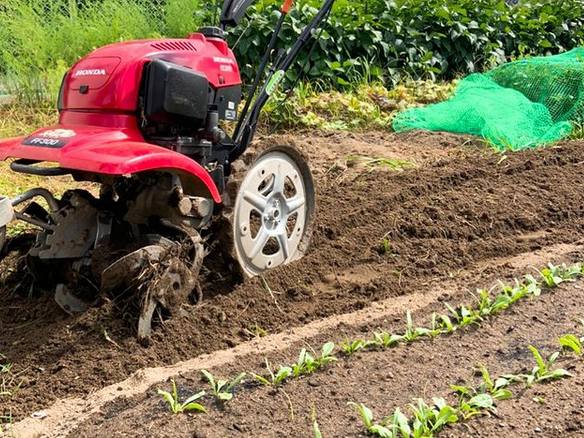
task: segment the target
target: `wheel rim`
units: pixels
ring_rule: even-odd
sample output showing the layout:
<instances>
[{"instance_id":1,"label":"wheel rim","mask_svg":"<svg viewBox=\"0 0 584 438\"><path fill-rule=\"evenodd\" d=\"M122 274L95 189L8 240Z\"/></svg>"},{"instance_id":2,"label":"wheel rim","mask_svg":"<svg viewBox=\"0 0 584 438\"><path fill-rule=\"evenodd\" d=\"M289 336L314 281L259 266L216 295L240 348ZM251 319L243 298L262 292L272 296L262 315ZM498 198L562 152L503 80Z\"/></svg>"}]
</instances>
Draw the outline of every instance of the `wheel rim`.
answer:
<instances>
[{"instance_id":1,"label":"wheel rim","mask_svg":"<svg viewBox=\"0 0 584 438\"><path fill-rule=\"evenodd\" d=\"M297 153L287 153L283 147L263 154L253 165L246 175L240 187L235 206L234 236L237 255L244 272L251 276L259 275L264 271L295 260L302 256L311 225L314 208L314 188L308 167Z\"/></svg>"}]
</instances>

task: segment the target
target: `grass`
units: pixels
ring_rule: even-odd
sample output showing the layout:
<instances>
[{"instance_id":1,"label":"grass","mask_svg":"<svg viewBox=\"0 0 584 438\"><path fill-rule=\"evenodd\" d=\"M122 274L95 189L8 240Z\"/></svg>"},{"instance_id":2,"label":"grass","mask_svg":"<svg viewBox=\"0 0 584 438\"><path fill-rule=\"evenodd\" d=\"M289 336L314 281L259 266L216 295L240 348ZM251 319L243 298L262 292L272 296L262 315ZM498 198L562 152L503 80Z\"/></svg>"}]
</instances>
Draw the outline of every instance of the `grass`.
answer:
<instances>
[{"instance_id":1,"label":"grass","mask_svg":"<svg viewBox=\"0 0 584 438\"><path fill-rule=\"evenodd\" d=\"M0 400L5 397L11 397L20 390L21 382L18 381L18 374L15 374L12 370L12 365L6 361L6 357L0 353Z\"/></svg>"},{"instance_id":2,"label":"grass","mask_svg":"<svg viewBox=\"0 0 584 438\"><path fill-rule=\"evenodd\" d=\"M0 10L0 73L4 76L2 81L8 90L18 94L22 102L31 107L36 107L54 101L63 75L70 65L96 48L114 42L135 39L183 36L197 29L203 20L201 14L205 13L202 0L176 0L154 4L145 0L105 0L97 2L78 2L67 0L53 0L49 2L42 0L5 0Z\"/></svg>"}]
</instances>

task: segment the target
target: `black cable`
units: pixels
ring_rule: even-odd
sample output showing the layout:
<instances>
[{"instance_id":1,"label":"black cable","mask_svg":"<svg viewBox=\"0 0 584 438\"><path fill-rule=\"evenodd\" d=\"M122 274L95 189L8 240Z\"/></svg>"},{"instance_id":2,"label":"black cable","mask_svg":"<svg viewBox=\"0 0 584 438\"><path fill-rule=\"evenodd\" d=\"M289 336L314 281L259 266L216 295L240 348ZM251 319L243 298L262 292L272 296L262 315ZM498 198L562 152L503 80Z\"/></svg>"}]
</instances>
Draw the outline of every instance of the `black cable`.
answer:
<instances>
[{"instance_id":1,"label":"black cable","mask_svg":"<svg viewBox=\"0 0 584 438\"><path fill-rule=\"evenodd\" d=\"M332 7L328 12L319 30L318 29L319 34L315 38L313 43L309 51L305 62L300 72L297 76L294 82L290 88L284 99L277 105L274 111L279 116L279 112L291 96L301 79L306 77L306 68L310 60L312 54L322 35L324 28L331 16ZM278 122L269 130L268 135L272 135L278 128L282 122Z\"/></svg>"}]
</instances>

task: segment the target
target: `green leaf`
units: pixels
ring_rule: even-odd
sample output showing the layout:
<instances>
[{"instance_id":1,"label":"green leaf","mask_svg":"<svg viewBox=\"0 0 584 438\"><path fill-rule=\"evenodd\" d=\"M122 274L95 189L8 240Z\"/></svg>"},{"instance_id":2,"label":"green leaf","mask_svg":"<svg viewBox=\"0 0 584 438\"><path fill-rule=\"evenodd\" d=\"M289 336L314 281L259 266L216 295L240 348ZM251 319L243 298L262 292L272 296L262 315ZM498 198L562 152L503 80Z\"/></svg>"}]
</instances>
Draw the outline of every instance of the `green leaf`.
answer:
<instances>
[{"instance_id":1,"label":"green leaf","mask_svg":"<svg viewBox=\"0 0 584 438\"><path fill-rule=\"evenodd\" d=\"M214 378L210 372L204 369L202 369L201 372L206 379L207 379L214 391L217 389Z\"/></svg>"},{"instance_id":2,"label":"green leaf","mask_svg":"<svg viewBox=\"0 0 584 438\"><path fill-rule=\"evenodd\" d=\"M327 357L330 356L333 351L335 347L335 344L332 342L328 342L324 344L321 351L321 358Z\"/></svg>"},{"instance_id":3,"label":"green leaf","mask_svg":"<svg viewBox=\"0 0 584 438\"><path fill-rule=\"evenodd\" d=\"M233 398L233 394L226 392L221 392L217 394L217 396L218 398L223 401L229 401Z\"/></svg>"},{"instance_id":4,"label":"green leaf","mask_svg":"<svg viewBox=\"0 0 584 438\"><path fill-rule=\"evenodd\" d=\"M469 405L476 408L483 409L489 409L493 407L494 406L492 397L488 394L478 394L470 399L468 402Z\"/></svg>"},{"instance_id":5,"label":"green leaf","mask_svg":"<svg viewBox=\"0 0 584 438\"><path fill-rule=\"evenodd\" d=\"M381 437L384 438L394 438L393 434L390 430L383 426L379 425L375 425L369 428L369 429L371 433L376 434Z\"/></svg>"},{"instance_id":6,"label":"green leaf","mask_svg":"<svg viewBox=\"0 0 584 438\"><path fill-rule=\"evenodd\" d=\"M185 411L194 410L205 412L206 412L206 408L203 406L197 403L191 403L184 405L182 409Z\"/></svg>"},{"instance_id":7,"label":"green leaf","mask_svg":"<svg viewBox=\"0 0 584 438\"><path fill-rule=\"evenodd\" d=\"M436 418L436 422L434 424L432 428L432 432L436 432L443 428L443 426L449 423L454 423L458 421L458 417L456 413L455 409L450 406L445 406L441 408L441 409Z\"/></svg>"},{"instance_id":8,"label":"green leaf","mask_svg":"<svg viewBox=\"0 0 584 438\"><path fill-rule=\"evenodd\" d=\"M582 354L582 344L579 339L575 336L571 334L568 334L559 339L560 345L565 348L572 350L576 355L581 356Z\"/></svg>"},{"instance_id":9,"label":"green leaf","mask_svg":"<svg viewBox=\"0 0 584 438\"><path fill-rule=\"evenodd\" d=\"M236 385L246 376L246 372L242 372L233 379L229 384L226 389L227 392L231 393L235 385Z\"/></svg>"},{"instance_id":10,"label":"green leaf","mask_svg":"<svg viewBox=\"0 0 584 438\"><path fill-rule=\"evenodd\" d=\"M373 414L371 410L366 406L363 403L357 404L353 402L349 402L348 404L355 406L362 418L368 430L372 430L371 429L373 418Z\"/></svg>"},{"instance_id":11,"label":"green leaf","mask_svg":"<svg viewBox=\"0 0 584 438\"><path fill-rule=\"evenodd\" d=\"M403 414L399 408L396 408L394 413L393 420L394 424L398 427L401 433L404 438L409 438L411 433L411 429L408 423L407 417Z\"/></svg>"},{"instance_id":12,"label":"green leaf","mask_svg":"<svg viewBox=\"0 0 584 438\"><path fill-rule=\"evenodd\" d=\"M542 372L546 370L546 363L537 349L531 345L529 345L529 348L532 353L533 357L535 358L538 365L539 371Z\"/></svg>"},{"instance_id":13,"label":"green leaf","mask_svg":"<svg viewBox=\"0 0 584 438\"><path fill-rule=\"evenodd\" d=\"M184 405L190 404L192 402L202 397L207 393L204 390L197 393L188 398L183 404Z\"/></svg>"},{"instance_id":14,"label":"green leaf","mask_svg":"<svg viewBox=\"0 0 584 438\"><path fill-rule=\"evenodd\" d=\"M158 394L162 396L168 403L170 408L174 413L175 411L175 407L174 409L175 404L174 400L172 396L169 392L159 389L158 390Z\"/></svg>"},{"instance_id":15,"label":"green leaf","mask_svg":"<svg viewBox=\"0 0 584 438\"><path fill-rule=\"evenodd\" d=\"M509 399L512 397L512 393L510 390L506 389L500 389L496 391L492 394L492 395L495 400L501 401Z\"/></svg>"}]
</instances>

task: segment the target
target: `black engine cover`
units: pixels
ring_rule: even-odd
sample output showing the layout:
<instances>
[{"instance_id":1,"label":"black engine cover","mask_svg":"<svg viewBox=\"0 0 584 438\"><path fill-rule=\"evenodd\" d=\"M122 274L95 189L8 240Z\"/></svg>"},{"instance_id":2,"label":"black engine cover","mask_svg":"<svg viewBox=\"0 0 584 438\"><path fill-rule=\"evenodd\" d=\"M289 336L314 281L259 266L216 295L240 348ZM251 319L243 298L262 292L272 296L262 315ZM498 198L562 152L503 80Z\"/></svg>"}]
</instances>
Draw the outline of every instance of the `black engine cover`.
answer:
<instances>
[{"instance_id":1,"label":"black engine cover","mask_svg":"<svg viewBox=\"0 0 584 438\"><path fill-rule=\"evenodd\" d=\"M209 95L209 84L206 76L185 67L162 60L153 60L148 66L146 70L145 115L148 120L173 125L190 125L194 128L199 128L204 124L207 114Z\"/></svg>"}]
</instances>

